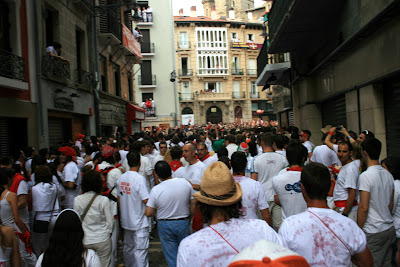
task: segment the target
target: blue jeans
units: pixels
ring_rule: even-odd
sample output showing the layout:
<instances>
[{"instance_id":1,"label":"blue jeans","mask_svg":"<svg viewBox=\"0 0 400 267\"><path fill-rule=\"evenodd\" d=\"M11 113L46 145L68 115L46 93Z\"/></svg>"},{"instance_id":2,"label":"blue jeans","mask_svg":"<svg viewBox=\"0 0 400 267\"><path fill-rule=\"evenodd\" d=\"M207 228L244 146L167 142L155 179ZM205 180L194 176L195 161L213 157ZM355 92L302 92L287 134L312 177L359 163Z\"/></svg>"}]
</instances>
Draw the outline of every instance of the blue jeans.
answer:
<instances>
[{"instance_id":1,"label":"blue jeans","mask_svg":"<svg viewBox=\"0 0 400 267\"><path fill-rule=\"evenodd\" d=\"M160 239L164 255L169 266L170 267L175 267L177 263L177 259L178 247L181 241L190 234L189 225L190 225L189 220L165 221L158 220L158 232Z\"/></svg>"}]
</instances>

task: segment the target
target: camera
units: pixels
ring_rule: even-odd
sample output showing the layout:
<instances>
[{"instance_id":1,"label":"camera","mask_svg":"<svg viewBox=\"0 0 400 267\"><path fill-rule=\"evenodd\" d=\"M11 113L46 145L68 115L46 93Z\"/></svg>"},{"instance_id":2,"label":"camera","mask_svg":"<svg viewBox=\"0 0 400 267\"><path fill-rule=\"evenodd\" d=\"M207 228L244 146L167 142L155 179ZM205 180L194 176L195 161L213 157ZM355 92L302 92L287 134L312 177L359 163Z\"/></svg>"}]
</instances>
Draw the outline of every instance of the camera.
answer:
<instances>
[{"instance_id":1,"label":"camera","mask_svg":"<svg viewBox=\"0 0 400 267\"><path fill-rule=\"evenodd\" d=\"M337 126L336 129L337 130L339 131L342 130L342 126L340 125L341 126Z\"/></svg>"}]
</instances>

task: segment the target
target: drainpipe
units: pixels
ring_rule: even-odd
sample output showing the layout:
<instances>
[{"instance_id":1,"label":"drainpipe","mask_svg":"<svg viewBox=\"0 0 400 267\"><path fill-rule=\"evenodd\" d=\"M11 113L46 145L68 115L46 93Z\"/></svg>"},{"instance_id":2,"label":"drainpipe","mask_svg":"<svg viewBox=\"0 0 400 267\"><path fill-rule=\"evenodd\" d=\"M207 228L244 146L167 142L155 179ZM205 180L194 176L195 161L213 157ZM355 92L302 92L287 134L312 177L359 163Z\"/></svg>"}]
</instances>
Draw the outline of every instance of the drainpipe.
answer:
<instances>
[{"instance_id":1,"label":"drainpipe","mask_svg":"<svg viewBox=\"0 0 400 267\"><path fill-rule=\"evenodd\" d=\"M94 105L95 127L95 134L93 135L99 136L100 134L100 118L99 116L100 112L99 108L100 96L100 89L99 72L99 68L98 45L98 37L96 21L96 10L95 12L96 5L96 1L92 0L92 12L91 17L92 29L93 35L92 33L93 41L93 47L96 48L91 51L93 51L94 67L96 83L96 87L93 94Z\"/></svg>"},{"instance_id":2,"label":"drainpipe","mask_svg":"<svg viewBox=\"0 0 400 267\"><path fill-rule=\"evenodd\" d=\"M37 91L37 114L38 128L39 144L39 148L46 147L44 126L43 119L44 121L43 114L42 92L41 87L41 64L40 51L41 51L39 43L38 21L37 8L37 1L32 1L33 9L32 7L33 13L33 36L34 42L33 42L35 58L35 65L36 75L35 84Z\"/></svg>"}]
</instances>

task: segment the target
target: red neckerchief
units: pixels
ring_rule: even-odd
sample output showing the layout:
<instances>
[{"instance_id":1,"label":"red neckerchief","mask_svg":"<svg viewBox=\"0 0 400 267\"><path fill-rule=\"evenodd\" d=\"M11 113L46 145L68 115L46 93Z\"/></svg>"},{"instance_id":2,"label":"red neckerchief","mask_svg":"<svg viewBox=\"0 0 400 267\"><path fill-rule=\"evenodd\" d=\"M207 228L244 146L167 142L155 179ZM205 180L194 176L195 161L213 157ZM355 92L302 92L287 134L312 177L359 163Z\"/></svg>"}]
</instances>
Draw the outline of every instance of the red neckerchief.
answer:
<instances>
[{"instance_id":1,"label":"red neckerchief","mask_svg":"<svg viewBox=\"0 0 400 267\"><path fill-rule=\"evenodd\" d=\"M82 143L83 141L83 139L78 139L76 140Z\"/></svg>"},{"instance_id":2,"label":"red neckerchief","mask_svg":"<svg viewBox=\"0 0 400 267\"><path fill-rule=\"evenodd\" d=\"M200 159L199 157L199 160L203 162L204 161L211 156L210 155L209 153L207 154L202 158L204 159Z\"/></svg>"},{"instance_id":3,"label":"red neckerchief","mask_svg":"<svg viewBox=\"0 0 400 267\"><path fill-rule=\"evenodd\" d=\"M178 160L174 160L173 162L172 160L169 164L171 168L174 172L181 167L182 167L182 165L180 161Z\"/></svg>"},{"instance_id":4,"label":"red neckerchief","mask_svg":"<svg viewBox=\"0 0 400 267\"><path fill-rule=\"evenodd\" d=\"M301 172L303 168L301 167L290 167L292 168L288 168L287 171L297 171Z\"/></svg>"},{"instance_id":5,"label":"red neckerchief","mask_svg":"<svg viewBox=\"0 0 400 267\"><path fill-rule=\"evenodd\" d=\"M338 171L335 167L329 166L328 167L330 170L332 174L339 174L339 169Z\"/></svg>"},{"instance_id":6,"label":"red neckerchief","mask_svg":"<svg viewBox=\"0 0 400 267\"><path fill-rule=\"evenodd\" d=\"M23 181L23 180L27 182L27 179L25 177L18 173L16 173L13 179L13 181L12 185L9 189L9 191L16 193L17 193L18 188L21 181Z\"/></svg>"}]
</instances>

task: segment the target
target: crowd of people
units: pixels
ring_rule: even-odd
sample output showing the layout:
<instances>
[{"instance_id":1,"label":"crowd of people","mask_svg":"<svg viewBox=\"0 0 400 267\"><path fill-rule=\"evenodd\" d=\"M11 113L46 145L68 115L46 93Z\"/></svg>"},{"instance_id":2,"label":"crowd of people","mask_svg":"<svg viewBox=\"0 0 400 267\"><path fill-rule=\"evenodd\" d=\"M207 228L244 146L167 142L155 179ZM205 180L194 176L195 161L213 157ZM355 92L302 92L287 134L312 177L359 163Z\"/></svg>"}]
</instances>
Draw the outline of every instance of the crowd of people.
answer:
<instances>
[{"instance_id":1,"label":"crowd of people","mask_svg":"<svg viewBox=\"0 0 400 267\"><path fill-rule=\"evenodd\" d=\"M276 262L287 266L399 266L400 254L396 257L400 235L400 162L398 158L380 159L382 144L371 131L362 131L359 135L342 127L327 126L321 129L321 144L316 146L310 141L312 132L292 126L285 129L261 124L213 124L199 126L185 126L167 129L149 128L131 135L124 133L109 137L88 137L78 133L76 141L38 150L27 148L0 159L0 266L116 266L118 244L123 242L124 266L149 266L148 251L154 231L158 232L166 262L171 266L257 266L262 263Z\"/></svg>"},{"instance_id":2,"label":"crowd of people","mask_svg":"<svg viewBox=\"0 0 400 267\"><path fill-rule=\"evenodd\" d=\"M139 6L136 11L139 18L140 22L153 22L152 9L150 6L145 7L141 7Z\"/></svg>"}]
</instances>

